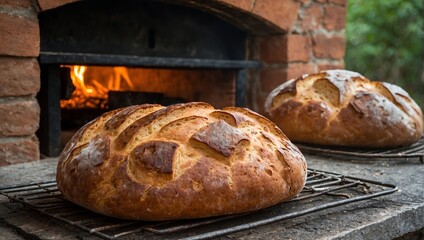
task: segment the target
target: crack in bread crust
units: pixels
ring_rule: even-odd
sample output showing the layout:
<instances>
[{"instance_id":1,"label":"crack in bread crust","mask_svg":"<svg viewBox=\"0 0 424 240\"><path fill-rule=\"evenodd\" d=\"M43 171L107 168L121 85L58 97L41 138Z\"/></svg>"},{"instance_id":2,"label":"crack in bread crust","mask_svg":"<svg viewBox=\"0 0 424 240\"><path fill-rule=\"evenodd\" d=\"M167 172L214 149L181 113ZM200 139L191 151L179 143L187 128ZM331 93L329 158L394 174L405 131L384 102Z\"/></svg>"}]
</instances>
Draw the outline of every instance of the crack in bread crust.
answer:
<instances>
[{"instance_id":1,"label":"crack in bread crust","mask_svg":"<svg viewBox=\"0 0 424 240\"><path fill-rule=\"evenodd\" d=\"M149 220L163 220L207 217L252 211L270 206L295 197L304 186L306 177L306 162L304 157L275 124L264 117L248 109L232 107L219 110L206 103L187 103L165 107L157 105L145 105L133 106L102 115L77 133L67 145L60 157L57 169L57 182L60 190L68 200L102 214L119 218Z\"/></svg>"}]
</instances>

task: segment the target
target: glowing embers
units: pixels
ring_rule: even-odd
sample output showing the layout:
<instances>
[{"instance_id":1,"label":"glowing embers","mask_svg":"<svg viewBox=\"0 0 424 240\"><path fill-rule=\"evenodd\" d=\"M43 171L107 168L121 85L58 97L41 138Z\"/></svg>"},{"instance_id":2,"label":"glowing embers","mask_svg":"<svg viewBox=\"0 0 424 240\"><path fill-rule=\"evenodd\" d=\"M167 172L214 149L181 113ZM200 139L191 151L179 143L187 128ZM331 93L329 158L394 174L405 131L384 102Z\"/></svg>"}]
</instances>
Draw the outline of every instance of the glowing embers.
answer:
<instances>
[{"instance_id":1,"label":"glowing embers","mask_svg":"<svg viewBox=\"0 0 424 240\"><path fill-rule=\"evenodd\" d=\"M108 93L111 91L135 91L134 84L130 78L126 67L118 66L111 67L97 66L66 65L65 65L60 68L68 68L70 71L70 78L75 89L69 99L61 100L60 103L61 108L71 109L94 108L106 109L108 105Z\"/></svg>"},{"instance_id":2,"label":"glowing embers","mask_svg":"<svg viewBox=\"0 0 424 240\"><path fill-rule=\"evenodd\" d=\"M62 65L60 71L60 77L62 86L61 95L61 110L98 109L100 110L105 109L110 110L122 107L147 103L154 104L168 105L192 101L199 102L199 101L212 103L221 108L235 104L235 72L216 69L157 68L113 66L98 66Z\"/></svg>"}]
</instances>

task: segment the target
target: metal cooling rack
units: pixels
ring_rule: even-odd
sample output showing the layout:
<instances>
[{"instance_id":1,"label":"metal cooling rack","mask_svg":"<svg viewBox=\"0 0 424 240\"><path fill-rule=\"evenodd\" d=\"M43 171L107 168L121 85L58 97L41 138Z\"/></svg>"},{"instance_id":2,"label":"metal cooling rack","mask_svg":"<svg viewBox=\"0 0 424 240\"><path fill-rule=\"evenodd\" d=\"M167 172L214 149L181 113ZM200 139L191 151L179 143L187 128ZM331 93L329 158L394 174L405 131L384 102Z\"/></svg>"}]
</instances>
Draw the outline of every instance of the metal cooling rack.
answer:
<instances>
[{"instance_id":1,"label":"metal cooling rack","mask_svg":"<svg viewBox=\"0 0 424 240\"><path fill-rule=\"evenodd\" d=\"M372 149L356 148L338 147L334 147L296 143L296 146L304 153L312 154L317 155L342 157L349 157L360 158L364 160L371 158L375 159L394 160L402 160L419 159L421 163L424 163L424 137L417 142L411 145L405 147L385 149Z\"/></svg>"},{"instance_id":2,"label":"metal cooling rack","mask_svg":"<svg viewBox=\"0 0 424 240\"><path fill-rule=\"evenodd\" d=\"M103 216L89 211L65 200L58 189L55 181L16 186L0 189L0 193L8 197L11 201L21 203L29 208L74 226L105 239L114 239L133 236L138 238L147 237L165 237L169 239L206 239L225 235L280 221L298 217L315 212L350 203L365 200L392 193L398 190L395 185L352 177L345 176L340 174L309 169L305 187L299 195L290 201L257 211L248 213L203 219L156 222L134 221L118 219Z\"/></svg>"}]
</instances>

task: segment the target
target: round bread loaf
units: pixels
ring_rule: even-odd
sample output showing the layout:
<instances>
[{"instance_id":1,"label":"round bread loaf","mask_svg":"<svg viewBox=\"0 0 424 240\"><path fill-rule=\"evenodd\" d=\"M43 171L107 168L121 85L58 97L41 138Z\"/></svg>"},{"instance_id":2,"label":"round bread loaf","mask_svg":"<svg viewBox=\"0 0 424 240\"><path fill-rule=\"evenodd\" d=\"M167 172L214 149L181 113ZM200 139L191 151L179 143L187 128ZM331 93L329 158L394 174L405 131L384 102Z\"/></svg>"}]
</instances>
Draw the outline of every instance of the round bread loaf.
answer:
<instances>
[{"instance_id":1,"label":"round bread loaf","mask_svg":"<svg viewBox=\"0 0 424 240\"><path fill-rule=\"evenodd\" d=\"M266 114L292 141L324 145L377 148L384 147L397 147L411 144L419 140L423 134L423 115L420 108L403 89L391 83L371 81L358 73L345 70L329 70L314 74L304 75L296 79L289 80L276 88L268 95L265 105Z\"/></svg>"},{"instance_id":2,"label":"round bread loaf","mask_svg":"<svg viewBox=\"0 0 424 240\"><path fill-rule=\"evenodd\" d=\"M145 220L163 220L205 217L239 213L261 209L293 198L302 190L306 177L306 162L304 156L287 138L276 125L264 117L247 109L232 107L219 110L206 103L187 103L165 107L151 104L133 106L106 113L81 128L71 139L61 154L57 167L57 183L60 190L67 199L92 211L119 218Z\"/></svg>"}]
</instances>

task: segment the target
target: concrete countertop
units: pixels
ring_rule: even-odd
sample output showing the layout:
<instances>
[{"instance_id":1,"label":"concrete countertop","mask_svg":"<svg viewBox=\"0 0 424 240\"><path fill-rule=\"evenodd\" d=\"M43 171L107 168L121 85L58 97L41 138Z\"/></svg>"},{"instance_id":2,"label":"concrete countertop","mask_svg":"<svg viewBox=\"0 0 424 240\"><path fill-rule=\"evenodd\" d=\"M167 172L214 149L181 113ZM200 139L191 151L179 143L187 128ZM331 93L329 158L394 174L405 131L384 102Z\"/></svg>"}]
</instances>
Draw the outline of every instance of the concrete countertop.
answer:
<instances>
[{"instance_id":1,"label":"concrete countertop","mask_svg":"<svg viewBox=\"0 0 424 240\"><path fill-rule=\"evenodd\" d=\"M399 239L424 239L424 165L418 159L398 160L345 160L332 157L321 157L310 155L305 155L310 168L394 184L400 189L392 194L320 211L292 219L281 221L225 236L219 239L392 239L402 237ZM68 225L53 221L33 211L28 210L16 203L10 203L6 197L0 195L0 239L98 239L98 238ZM0 168L0 188L7 186L37 182L55 179L55 171L57 159L52 158L43 160ZM163 239L163 236L152 235L148 238ZM135 239L138 237L129 237L125 239Z\"/></svg>"}]
</instances>

